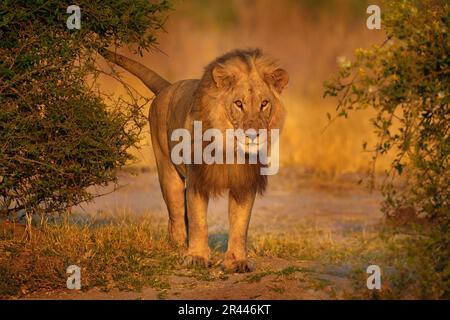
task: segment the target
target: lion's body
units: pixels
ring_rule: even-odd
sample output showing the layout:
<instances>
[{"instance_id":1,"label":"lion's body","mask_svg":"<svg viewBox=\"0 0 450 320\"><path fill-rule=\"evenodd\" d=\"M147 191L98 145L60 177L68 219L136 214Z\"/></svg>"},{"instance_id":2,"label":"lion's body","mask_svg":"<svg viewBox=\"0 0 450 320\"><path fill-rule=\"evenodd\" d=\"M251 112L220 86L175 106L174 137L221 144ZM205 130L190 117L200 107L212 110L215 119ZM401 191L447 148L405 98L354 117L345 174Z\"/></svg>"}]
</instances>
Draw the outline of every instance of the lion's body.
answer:
<instances>
[{"instance_id":1,"label":"lion's body","mask_svg":"<svg viewBox=\"0 0 450 320\"><path fill-rule=\"evenodd\" d=\"M140 77L149 88L154 88L156 96L151 106L149 116L152 144L154 150L162 193L169 212L169 234L172 241L181 245L188 244L188 250L185 261L189 264L207 265L209 257L206 211L209 198L229 190L229 200L230 234L224 264L227 269L244 272L250 269L246 256L246 243L249 220L256 193L264 191L268 178L260 173L261 164L174 164L171 159L171 150L178 143L170 140L172 132L176 129L184 128L193 134L193 124L195 120L202 121L203 129L216 128L222 131L231 128L280 129L284 119L284 110L279 99L279 94L287 82L287 74L272 61L265 58L258 49L253 51L235 51L218 58L207 67L201 80L185 80L170 84L149 70L153 78ZM130 66L123 56L115 57L113 61L129 70ZM245 106L240 109L233 105L235 96L240 98ZM269 108L260 107L262 98L270 102Z\"/></svg>"}]
</instances>

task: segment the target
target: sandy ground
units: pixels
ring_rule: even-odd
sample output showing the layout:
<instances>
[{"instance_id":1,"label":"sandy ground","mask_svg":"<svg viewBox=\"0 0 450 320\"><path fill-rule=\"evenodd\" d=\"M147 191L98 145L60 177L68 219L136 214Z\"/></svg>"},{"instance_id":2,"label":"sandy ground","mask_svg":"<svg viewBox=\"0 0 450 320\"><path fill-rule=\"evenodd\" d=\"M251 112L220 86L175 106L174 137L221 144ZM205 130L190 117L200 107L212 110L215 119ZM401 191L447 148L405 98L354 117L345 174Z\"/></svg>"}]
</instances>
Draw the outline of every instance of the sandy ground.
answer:
<instances>
[{"instance_id":1,"label":"sandy ground","mask_svg":"<svg viewBox=\"0 0 450 320\"><path fill-rule=\"evenodd\" d=\"M346 227L344 222L353 218L369 225L377 222L382 216L380 212L380 195L375 192L370 192L363 186L358 184L359 176L351 174L345 175L339 179L328 182L320 182L312 177L307 171L295 168L281 168L279 174L270 177L268 189L264 195L256 199L252 215L250 229L265 230L272 232L285 231L293 222L312 219L318 222L335 221L331 228L339 228ZM161 194L156 172L140 172L136 174L124 173L120 175L118 189L111 193L113 187L96 189L97 193L110 193L98 198L93 202L73 209L73 213L90 214L106 213L115 215L128 214L137 215L150 213L156 217L165 219L167 215L166 207ZM228 226L227 197L220 197L209 202L208 217L209 230L212 235L227 231Z\"/></svg>"},{"instance_id":2,"label":"sandy ground","mask_svg":"<svg viewBox=\"0 0 450 320\"><path fill-rule=\"evenodd\" d=\"M145 288L139 292L127 292L115 290L106 292L96 289L88 291L66 291L35 293L27 298L38 299L231 299L325 299L344 298L351 288L348 271L345 266L322 266L313 261L291 261L279 258L253 257L256 267L254 272L247 274L223 274L219 266L213 268L211 272L217 275L216 280L199 280L192 277L190 269L182 270L169 278L170 289L161 291L151 288ZM359 177L352 175L347 175L332 182L320 183L304 170L284 168L277 176L271 177L267 193L256 200L249 232L267 233L288 232L297 222L308 221L335 231L344 229L359 230L379 222L382 217L380 210L380 196L357 184ZM92 203L75 208L73 212L83 215L88 214L116 215L127 214L137 215L150 213L156 217L165 219L167 215L155 172L149 171L134 175L127 173L121 174L119 181L120 188L115 192L99 198ZM227 200L219 197L211 202L208 211L208 219L211 245L218 241L226 241L227 225ZM296 270L286 275L280 276L275 273L288 267ZM268 269L272 273L262 277L257 276ZM110 192L111 188L96 190L100 192Z\"/></svg>"}]
</instances>

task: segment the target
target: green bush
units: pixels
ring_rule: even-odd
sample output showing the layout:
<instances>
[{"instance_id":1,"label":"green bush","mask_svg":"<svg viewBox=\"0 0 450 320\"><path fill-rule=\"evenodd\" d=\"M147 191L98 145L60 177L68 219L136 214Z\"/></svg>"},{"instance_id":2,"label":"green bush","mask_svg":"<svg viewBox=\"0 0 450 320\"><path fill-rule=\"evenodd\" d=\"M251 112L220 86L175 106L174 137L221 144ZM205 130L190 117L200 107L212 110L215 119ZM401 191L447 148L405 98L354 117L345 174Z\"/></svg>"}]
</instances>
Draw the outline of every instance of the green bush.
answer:
<instances>
[{"instance_id":1,"label":"green bush","mask_svg":"<svg viewBox=\"0 0 450 320\"><path fill-rule=\"evenodd\" d=\"M382 24L388 36L384 44L368 49L356 49L354 62L342 58L338 73L329 81L325 83L325 96L334 96L338 98L337 117L347 117L351 110L370 108L376 112L371 122L378 139L373 148L364 144L363 148L373 152L374 166L379 155L394 154L394 159L381 186L385 201L383 209L388 218L410 220L426 226L418 229L425 237L412 246L411 252L418 251L421 263L416 269L428 276L422 278L433 279L433 283L425 281L423 288L441 288L431 296L448 297L450 292L450 275L449 190L450 172L448 162L450 146L450 115L448 106L450 101L450 5L448 1L430 0L418 1L417 0L387 1L382 6ZM425 272L433 269L432 276Z\"/></svg>"},{"instance_id":2,"label":"green bush","mask_svg":"<svg viewBox=\"0 0 450 320\"><path fill-rule=\"evenodd\" d=\"M111 45L118 46L134 44L137 52L147 49L155 43L155 31L162 26L168 3L163 0L152 3L146 0L82 0L77 2L81 9L81 29L69 30L66 26L67 15L66 10L73 1L47 0L28 1L24 0L4 1L0 3L0 206L2 213L22 209L27 213L45 213L60 212L73 205L91 199L95 195L86 190L89 186L106 184L116 179L116 169L124 165L131 157L128 150L139 141L139 134L145 122L141 112L142 100L119 99L113 100L99 91L95 83L100 71L96 65L96 52Z\"/></svg>"},{"instance_id":3,"label":"green bush","mask_svg":"<svg viewBox=\"0 0 450 320\"><path fill-rule=\"evenodd\" d=\"M450 14L450 5L445 1L422 1L404 0L387 3L382 7L383 17L382 24L389 36L384 44L370 49L357 49L355 61L342 60L338 74L325 84L325 95L337 96L339 100L338 106L339 116L347 117L349 111L355 109L372 108L377 113L371 120L379 141L373 146L374 162L381 155L391 152L395 153L395 158L388 174L390 178L384 185L387 214L394 214L399 207L413 207L431 221L436 221L448 227L449 217L449 189L450 173L448 163L448 155L450 147L449 124L450 116L448 106L450 99L450 40L449 36ZM400 176L405 179L404 188L393 187L393 179Z\"/></svg>"}]
</instances>

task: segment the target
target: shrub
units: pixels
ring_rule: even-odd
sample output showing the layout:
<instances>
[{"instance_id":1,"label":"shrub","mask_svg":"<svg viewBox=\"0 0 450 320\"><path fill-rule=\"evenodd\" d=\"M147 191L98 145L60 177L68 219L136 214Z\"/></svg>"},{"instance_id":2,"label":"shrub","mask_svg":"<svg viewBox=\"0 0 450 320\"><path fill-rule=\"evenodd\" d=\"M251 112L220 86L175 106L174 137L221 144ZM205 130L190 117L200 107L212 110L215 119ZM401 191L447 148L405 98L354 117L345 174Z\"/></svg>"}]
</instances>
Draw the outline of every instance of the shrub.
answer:
<instances>
[{"instance_id":1,"label":"shrub","mask_svg":"<svg viewBox=\"0 0 450 320\"><path fill-rule=\"evenodd\" d=\"M65 12L71 1L16 0L0 2L0 201L0 208L3 213L22 209L27 213L45 213L60 212L71 206L90 199L95 195L87 190L89 186L106 184L116 179L115 171L132 158L128 150L139 141L139 134L145 123L141 113L142 104L147 102L132 95L132 99L112 99L99 91L94 84L100 71L96 65L96 52L113 44L117 46L135 44L135 50L140 53L155 44L155 31L161 28L168 3L163 0L152 3L146 0L77 1L81 11L81 29L70 30L65 26L69 15Z\"/></svg>"},{"instance_id":2,"label":"shrub","mask_svg":"<svg viewBox=\"0 0 450 320\"><path fill-rule=\"evenodd\" d=\"M450 173L448 163L448 155L450 147L449 124L450 116L448 106L450 99L450 40L448 35L450 22L450 5L444 1L420 1L405 0L387 3L383 9L383 24L389 37L384 44L370 49L356 49L355 61L341 60L340 69L336 76L325 84L325 95L337 96L339 100L337 108L339 112L337 116L347 117L350 110L357 109L372 108L376 113L371 122L379 140L372 150L374 154L373 161L380 155L395 151L396 156L388 173L389 179L383 184L386 203L385 212L392 215L397 208L413 206L420 213L424 214L428 219L448 226L449 218L449 189ZM403 177L406 181L404 188L394 188L392 183L397 176Z\"/></svg>"},{"instance_id":3,"label":"shrub","mask_svg":"<svg viewBox=\"0 0 450 320\"><path fill-rule=\"evenodd\" d=\"M387 35L386 43L369 49L356 49L354 62L342 58L338 73L329 81L325 83L325 95L338 97L337 116L347 117L351 110L370 108L376 112L371 122L378 138L376 145L369 149L373 154L373 165L379 156L393 151L395 157L382 185L382 191L385 200L383 209L388 218L394 218L407 214L413 221L427 221L432 228L423 230L427 236L417 247L417 251L430 255L423 259L429 264L422 267L428 271L430 262L444 290L439 291L443 297L448 297L450 290L448 285L450 272L449 195L450 170L448 164L448 157L450 146L449 126L450 122L449 106L450 98L450 41L449 37L450 15L450 5L447 1L431 0L420 1L404 0L392 2L387 2L382 6L383 22Z\"/></svg>"}]
</instances>

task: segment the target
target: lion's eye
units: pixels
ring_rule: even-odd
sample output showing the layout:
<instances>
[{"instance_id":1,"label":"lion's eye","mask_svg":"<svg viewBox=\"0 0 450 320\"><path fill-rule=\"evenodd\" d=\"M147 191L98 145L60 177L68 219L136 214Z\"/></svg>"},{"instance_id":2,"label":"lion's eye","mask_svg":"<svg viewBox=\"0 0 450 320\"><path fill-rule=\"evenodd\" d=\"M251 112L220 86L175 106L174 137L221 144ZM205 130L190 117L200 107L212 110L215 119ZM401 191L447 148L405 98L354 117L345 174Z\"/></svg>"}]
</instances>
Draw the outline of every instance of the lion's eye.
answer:
<instances>
[{"instance_id":1,"label":"lion's eye","mask_svg":"<svg viewBox=\"0 0 450 320\"><path fill-rule=\"evenodd\" d=\"M234 104L239 108L242 110L243 110L243 106L242 101L238 100L237 100L233 102L235 103Z\"/></svg>"},{"instance_id":2,"label":"lion's eye","mask_svg":"<svg viewBox=\"0 0 450 320\"><path fill-rule=\"evenodd\" d=\"M268 105L269 101L267 100L263 100L261 104L261 110L262 110Z\"/></svg>"}]
</instances>

